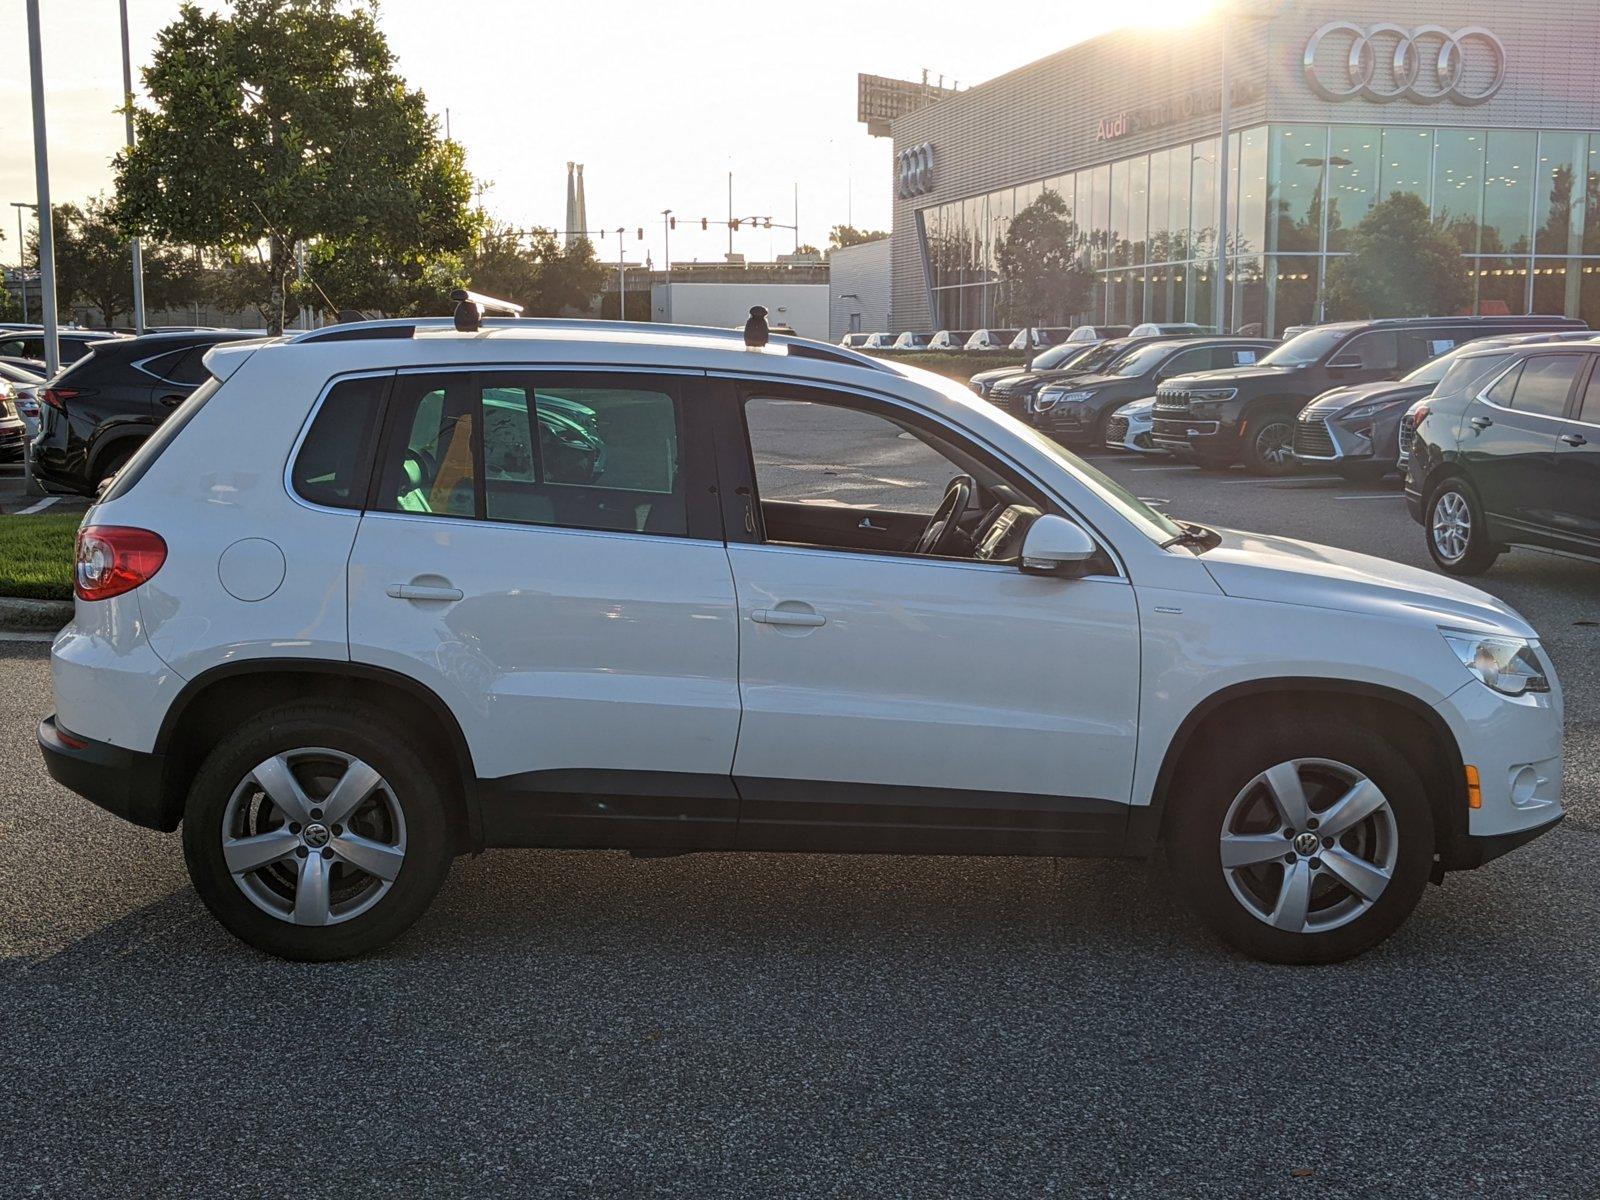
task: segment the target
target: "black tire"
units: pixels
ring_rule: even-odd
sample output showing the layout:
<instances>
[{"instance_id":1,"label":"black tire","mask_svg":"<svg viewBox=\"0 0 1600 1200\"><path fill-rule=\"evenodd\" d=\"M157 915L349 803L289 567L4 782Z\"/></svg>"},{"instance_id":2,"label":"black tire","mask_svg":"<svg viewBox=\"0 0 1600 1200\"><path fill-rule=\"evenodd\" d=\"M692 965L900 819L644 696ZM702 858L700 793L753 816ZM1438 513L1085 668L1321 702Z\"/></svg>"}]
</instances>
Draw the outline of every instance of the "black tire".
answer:
<instances>
[{"instance_id":1,"label":"black tire","mask_svg":"<svg viewBox=\"0 0 1600 1200\"><path fill-rule=\"evenodd\" d=\"M96 491L110 479L126 464L138 447L135 443L112 447L96 464L92 490Z\"/></svg>"},{"instance_id":2,"label":"black tire","mask_svg":"<svg viewBox=\"0 0 1600 1200\"><path fill-rule=\"evenodd\" d=\"M1425 510L1423 528L1430 556L1441 571L1455 575L1470 576L1482 574L1492 566L1502 552L1502 548L1491 541L1482 507L1472 486L1458 476L1451 476L1440 482L1430 493ZM1461 529L1465 522L1465 548L1456 554L1449 533L1442 532L1441 526Z\"/></svg>"},{"instance_id":3,"label":"black tire","mask_svg":"<svg viewBox=\"0 0 1600 1200\"><path fill-rule=\"evenodd\" d=\"M230 932L253 947L285 959L308 961L340 960L369 952L401 935L426 910L448 872L452 856L448 790L435 768L418 755L390 715L362 705L315 702L282 706L254 716L220 741L205 758L190 787L183 828L185 856L192 882L207 907ZM224 825L234 793L260 793L262 789L245 787L259 763L306 748L321 748L368 763L385 784L351 814L349 831L334 825L334 834L369 834L378 823L377 841L398 839L381 835L385 822L403 832L403 857L388 887L338 858L328 858L328 894L337 898L342 889L360 899L359 887L379 891L366 910L325 925L305 926L267 911L246 892L246 884L231 873L223 851ZM281 893L291 906L301 887L302 845L274 866L247 875L254 893L275 904ZM287 836L301 831L259 799L237 805L233 820L251 810L253 826L233 833L260 831ZM298 781L311 801L319 800L320 772L332 773L309 754L296 768Z\"/></svg>"},{"instance_id":4,"label":"black tire","mask_svg":"<svg viewBox=\"0 0 1600 1200\"><path fill-rule=\"evenodd\" d=\"M1247 469L1256 474L1271 476L1284 476L1299 470L1299 465L1290 452L1293 436L1294 419L1287 415L1253 418L1249 424L1247 437L1242 447L1241 457Z\"/></svg>"},{"instance_id":5,"label":"black tire","mask_svg":"<svg viewBox=\"0 0 1600 1200\"><path fill-rule=\"evenodd\" d=\"M1429 878L1435 849L1434 821L1425 789L1414 767L1384 739L1366 727L1347 720L1309 712L1298 718L1292 714L1203 750L1184 764L1173 793L1174 810L1168 833L1169 857L1184 893L1208 925L1227 943L1253 958L1283 964L1335 963L1358 955L1388 938L1414 909ZM1308 932L1277 928L1251 910L1235 893L1222 864L1221 839L1229 810L1260 773L1293 760L1327 760L1353 769L1378 786L1387 802L1393 825L1380 837L1392 837L1394 863L1387 883L1369 905L1342 925ZM1337 915L1339 904L1359 906L1360 901L1318 857L1308 857L1302 864L1313 889L1313 904L1329 905L1325 912ZM1261 878L1270 897L1274 870L1282 887L1290 868L1275 857L1246 871L1255 875L1238 883L1247 889ZM1330 787L1307 783L1306 794L1313 815L1329 812L1328 797L1337 795L1342 782ZM1304 768L1309 780L1324 768L1311 764ZM1351 838L1368 836L1368 826L1358 826ZM1335 851L1350 845L1341 837ZM1312 856L1331 852L1312 848Z\"/></svg>"}]
</instances>

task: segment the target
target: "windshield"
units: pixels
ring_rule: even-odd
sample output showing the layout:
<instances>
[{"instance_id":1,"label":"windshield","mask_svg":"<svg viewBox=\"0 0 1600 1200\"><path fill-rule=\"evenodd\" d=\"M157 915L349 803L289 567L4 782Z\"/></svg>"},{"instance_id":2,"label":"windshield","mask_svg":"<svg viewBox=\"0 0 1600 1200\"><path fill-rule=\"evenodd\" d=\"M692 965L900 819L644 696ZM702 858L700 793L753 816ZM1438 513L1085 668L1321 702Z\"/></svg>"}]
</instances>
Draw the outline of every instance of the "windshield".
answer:
<instances>
[{"instance_id":1,"label":"windshield","mask_svg":"<svg viewBox=\"0 0 1600 1200\"><path fill-rule=\"evenodd\" d=\"M1402 378L1400 382L1410 384L1436 384L1465 351L1471 349L1481 350L1487 347L1468 344L1439 356L1423 364Z\"/></svg>"},{"instance_id":2,"label":"windshield","mask_svg":"<svg viewBox=\"0 0 1600 1200\"><path fill-rule=\"evenodd\" d=\"M1320 360L1346 337L1349 331L1348 327L1315 327L1300 334L1279 346L1260 360L1260 365L1296 367L1310 365Z\"/></svg>"},{"instance_id":3,"label":"windshield","mask_svg":"<svg viewBox=\"0 0 1600 1200\"><path fill-rule=\"evenodd\" d=\"M1124 377L1133 377L1142 375L1155 368L1175 350L1170 343L1157 342L1140 346L1129 352L1117 361L1114 367L1109 373Z\"/></svg>"},{"instance_id":4,"label":"windshield","mask_svg":"<svg viewBox=\"0 0 1600 1200\"><path fill-rule=\"evenodd\" d=\"M1052 370L1063 369L1092 354L1097 347L1091 345L1063 343L1036 355L1033 361L1033 369L1038 370Z\"/></svg>"},{"instance_id":5,"label":"windshield","mask_svg":"<svg viewBox=\"0 0 1600 1200\"><path fill-rule=\"evenodd\" d=\"M1072 369L1083 373L1097 373L1129 351L1130 347L1124 342L1103 342L1092 347L1083 355L1071 363Z\"/></svg>"}]
</instances>

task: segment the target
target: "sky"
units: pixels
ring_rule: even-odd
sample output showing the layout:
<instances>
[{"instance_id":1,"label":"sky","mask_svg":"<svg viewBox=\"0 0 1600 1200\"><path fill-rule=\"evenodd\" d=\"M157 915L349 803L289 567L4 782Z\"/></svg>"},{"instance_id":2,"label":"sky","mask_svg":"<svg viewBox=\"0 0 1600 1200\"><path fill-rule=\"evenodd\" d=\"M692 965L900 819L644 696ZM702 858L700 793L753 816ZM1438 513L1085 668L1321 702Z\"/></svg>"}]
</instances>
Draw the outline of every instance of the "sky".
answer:
<instances>
[{"instance_id":1,"label":"sky","mask_svg":"<svg viewBox=\"0 0 1600 1200\"><path fill-rule=\"evenodd\" d=\"M925 69L965 88L1122 24L1101 0L1061 0L1016 11L1022 20L980 17L969 0L921 0L917 4L829 0L773 5L632 0L383 0L378 13L402 73L466 150L468 169L487 185L481 199L492 214L520 226L564 224L566 161L583 161L590 228L627 230L622 249L629 263L663 262L663 208L679 216L670 244L673 261L719 260L727 248L728 174L733 173L733 213L793 225L798 187L799 242L821 246L837 222L887 230L891 211L891 145L856 122L856 72L917 79ZM41 0L52 200L77 201L112 188L110 161L123 140L118 0ZM13 202L35 200L24 3L5 0L0 9L0 195L0 261L13 263L18 250ZM128 0L136 95L159 29L178 15L178 0ZM793 232L741 229L733 247L754 262L794 248ZM1141 22L1180 19L1208 6L1207 0L1146 0L1137 7ZM615 262L619 243L613 232L595 243L601 258Z\"/></svg>"}]
</instances>

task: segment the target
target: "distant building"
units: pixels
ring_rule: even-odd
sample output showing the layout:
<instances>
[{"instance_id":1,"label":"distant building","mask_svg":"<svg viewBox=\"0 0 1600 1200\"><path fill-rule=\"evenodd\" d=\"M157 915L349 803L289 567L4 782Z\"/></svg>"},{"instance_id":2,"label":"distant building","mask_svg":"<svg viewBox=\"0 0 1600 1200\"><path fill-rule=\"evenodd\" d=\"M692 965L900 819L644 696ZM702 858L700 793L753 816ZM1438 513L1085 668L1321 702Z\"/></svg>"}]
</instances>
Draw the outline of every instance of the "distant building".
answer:
<instances>
[{"instance_id":1,"label":"distant building","mask_svg":"<svg viewBox=\"0 0 1600 1200\"><path fill-rule=\"evenodd\" d=\"M731 328L742 327L753 305L767 307L769 324L791 326L799 336L820 339L829 338L829 265L817 262L775 263L674 263L670 272L630 267L626 272L626 315L629 319ZM611 271L599 304L602 316L617 316L617 273Z\"/></svg>"},{"instance_id":2,"label":"distant building","mask_svg":"<svg viewBox=\"0 0 1600 1200\"><path fill-rule=\"evenodd\" d=\"M831 251L829 258L829 341L839 341L846 333L870 333L890 330L890 300L891 238L886 237Z\"/></svg>"}]
</instances>

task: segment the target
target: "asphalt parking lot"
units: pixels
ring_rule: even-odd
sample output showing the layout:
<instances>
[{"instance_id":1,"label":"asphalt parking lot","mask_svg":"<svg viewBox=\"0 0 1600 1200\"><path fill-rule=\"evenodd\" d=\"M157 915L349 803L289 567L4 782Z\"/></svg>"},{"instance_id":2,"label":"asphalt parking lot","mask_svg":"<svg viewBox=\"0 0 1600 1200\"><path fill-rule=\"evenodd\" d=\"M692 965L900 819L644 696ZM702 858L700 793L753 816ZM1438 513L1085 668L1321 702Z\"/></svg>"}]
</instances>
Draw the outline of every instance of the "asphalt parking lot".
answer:
<instances>
[{"instance_id":1,"label":"asphalt parking lot","mask_svg":"<svg viewBox=\"0 0 1600 1200\"><path fill-rule=\"evenodd\" d=\"M1569 820L1545 839L1430 891L1400 934L1361 960L1327 969L1266 967L1221 949L1178 904L1160 862L711 855L636 860L619 853L497 852L459 861L432 910L411 934L369 960L315 967L274 961L236 944L205 912L186 881L178 837L136 831L51 783L33 744L34 722L51 707L45 645L0 644L0 1191L12 1195L704 1195L1513 1196L1594 1197L1600 1190L1593 1148L1600 1137L1600 892L1591 869L1600 841L1600 566L1517 551L1482 580L1540 628L1566 685ZM1123 483L1186 519L1303 537L1427 566L1426 550L1397 490L1318 476L1270 482L1130 458L1095 459Z\"/></svg>"}]
</instances>

